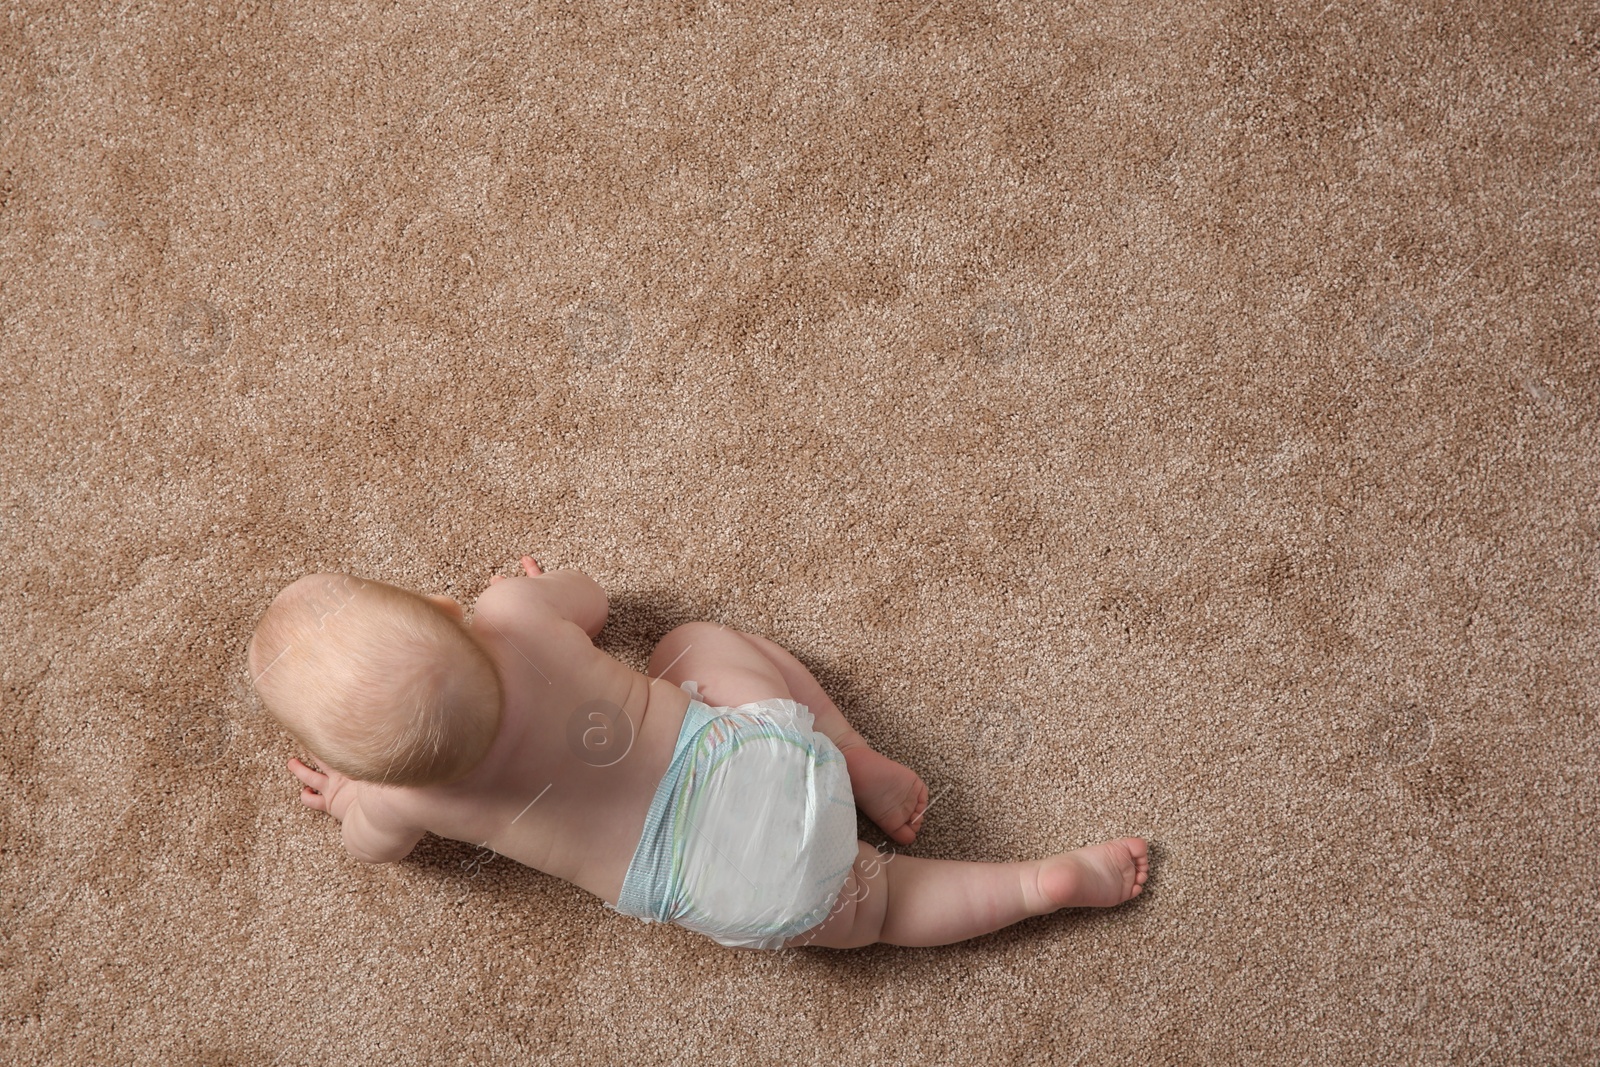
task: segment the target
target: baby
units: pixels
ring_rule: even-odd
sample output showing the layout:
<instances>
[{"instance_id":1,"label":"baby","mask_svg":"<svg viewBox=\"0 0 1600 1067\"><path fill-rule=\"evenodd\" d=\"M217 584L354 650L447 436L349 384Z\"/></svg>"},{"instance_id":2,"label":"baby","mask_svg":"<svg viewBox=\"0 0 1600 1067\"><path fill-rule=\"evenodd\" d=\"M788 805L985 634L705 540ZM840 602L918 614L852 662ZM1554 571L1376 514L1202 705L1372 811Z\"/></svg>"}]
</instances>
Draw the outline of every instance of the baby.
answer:
<instances>
[{"instance_id":1,"label":"baby","mask_svg":"<svg viewBox=\"0 0 1600 1067\"><path fill-rule=\"evenodd\" d=\"M627 915L679 924L729 946L760 948L946 945L1065 907L1114 906L1140 894L1148 874L1146 842L1128 837L1030 862L980 863L886 855L854 837L856 805L899 846L914 841L929 795L917 774L870 748L798 660L770 641L708 622L685 623L662 638L641 675L593 646L609 606L599 585L576 569L544 571L524 556L525 577L492 579L469 627L459 603L344 575L314 574L279 593L249 642L250 675L268 711L314 755L320 770L291 758L304 803L341 821L343 843L356 860L375 863L402 860L426 832L474 844L577 884Z\"/></svg>"}]
</instances>

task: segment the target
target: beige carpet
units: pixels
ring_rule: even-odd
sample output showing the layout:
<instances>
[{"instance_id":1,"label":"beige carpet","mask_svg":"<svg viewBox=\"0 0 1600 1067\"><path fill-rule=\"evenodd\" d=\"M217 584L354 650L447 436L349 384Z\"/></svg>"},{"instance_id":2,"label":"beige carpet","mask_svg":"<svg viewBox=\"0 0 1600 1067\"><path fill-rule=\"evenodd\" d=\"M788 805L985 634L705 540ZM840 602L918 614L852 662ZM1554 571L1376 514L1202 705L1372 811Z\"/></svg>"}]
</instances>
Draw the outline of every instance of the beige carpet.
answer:
<instances>
[{"instance_id":1,"label":"beige carpet","mask_svg":"<svg viewBox=\"0 0 1600 1067\"><path fill-rule=\"evenodd\" d=\"M936 1063L1568 1064L1596 1062L1600 1031L1599 323L1600 17L1589 3L1102 5L904 3L763 10L732 4L339 7L7 5L0 13L0 248L4 826L1 1059L45 1063ZM920 769L936 797L917 855L1005 860L1141 833L1157 850L1149 894L1113 913L1063 913L950 949L741 955L677 929L640 925L554 879L434 838L399 865L359 866L282 767L295 748L250 699L244 641L274 592L308 570L335 569L468 600L528 552L594 574L613 598L602 646L635 666L673 624L704 617L764 633L797 652L878 747Z\"/></svg>"}]
</instances>

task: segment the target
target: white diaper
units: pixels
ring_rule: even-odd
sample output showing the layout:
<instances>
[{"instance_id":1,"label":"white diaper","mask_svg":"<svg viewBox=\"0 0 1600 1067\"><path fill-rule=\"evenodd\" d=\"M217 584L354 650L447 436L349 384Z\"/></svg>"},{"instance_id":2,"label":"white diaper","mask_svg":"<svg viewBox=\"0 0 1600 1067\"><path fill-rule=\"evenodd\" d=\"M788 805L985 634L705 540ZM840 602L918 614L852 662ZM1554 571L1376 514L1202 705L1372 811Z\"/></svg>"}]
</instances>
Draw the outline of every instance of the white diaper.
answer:
<instances>
[{"instance_id":1,"label":"white diaper","mask_svg":"<svg viewBox=\"0 0 1600 1067\"><path fill-rule=\"evenodd\" d=\"M853 798L844 759L830 739L814 731L810 710L791 700L775 699L729 708L711 708L695 698L686 713L669 768L659 784L615 908L648 921L671 921L734 947L773 948L827 919L857 855ZM685 682L684 689L698 698L694 682Z\"/></svg>"}]
</instances>

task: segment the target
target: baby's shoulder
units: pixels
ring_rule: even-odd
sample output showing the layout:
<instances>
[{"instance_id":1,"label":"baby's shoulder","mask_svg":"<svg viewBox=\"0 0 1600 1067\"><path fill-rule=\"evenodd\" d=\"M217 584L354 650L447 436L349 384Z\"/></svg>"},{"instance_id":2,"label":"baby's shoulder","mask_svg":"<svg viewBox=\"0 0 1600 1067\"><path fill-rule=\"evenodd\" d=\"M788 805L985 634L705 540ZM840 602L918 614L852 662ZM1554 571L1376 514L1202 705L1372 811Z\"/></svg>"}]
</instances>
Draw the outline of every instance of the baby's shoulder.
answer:
<instances>
[{"instance_id":1,"label":"baby's shoulder","mask_svg":"<svg viewBox=\"0 0 1600 1067\"><path fill-rule=\"evenodd\" d=\"M529 669L542 686L594 670L594 659L601 656L586 631L554 609L529 581L508 580L497 584L478 598L470 628L478 641L498 663L508 685Z\"/></svg>"},{"instance_id":2,"label":"baby's shoulder","mask_svg":"<svg viewBox=\"0 0 1600 1067\"><path fill-rule=\"evenodd\" d=\"M480 594L474 603L474 616L479 619L490 618L498 624L511 623L528 624L564 621L560 612L548 597L544 596L538 583L528 579L509 579L494 584Z\"/></svg>"}]
</instances>

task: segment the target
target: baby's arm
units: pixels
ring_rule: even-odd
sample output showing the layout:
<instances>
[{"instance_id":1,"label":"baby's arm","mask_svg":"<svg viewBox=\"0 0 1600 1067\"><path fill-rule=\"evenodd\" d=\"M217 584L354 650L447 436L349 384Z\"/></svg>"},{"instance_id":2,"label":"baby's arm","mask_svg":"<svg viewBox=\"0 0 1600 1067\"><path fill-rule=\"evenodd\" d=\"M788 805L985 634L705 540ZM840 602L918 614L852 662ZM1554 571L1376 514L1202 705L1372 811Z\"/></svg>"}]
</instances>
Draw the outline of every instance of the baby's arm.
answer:
<instances>
[{"instance_id":1,"label":"baby's arm","mask_svg":"<svg viewBox=\"0 0 1600 1067\"><path fill-rule=\"evenodd\" d=\"M342 839L348 851L360 862L375 863L398 861L410 853L425 831L407 825L400 820L380 801L362 791L362 784L331 769L315 770L296 758L289 761L288 768L303 784L301 801L312 809L326 812L342 823Z\"/></svg>"},{"instance_id":2,"label":"baby's arm","mask_svg":"<svg viewBox=\"0 0 1600 1067\"><path fill-rule=\"evenodd\" d=\"M566 619L580 626L591 639L597 637L606 620L609 608L607 596L598 584L581 571L569 568L546 572L530 557L526 556L520 561L528 577L537 580L530 583L515 579L506 587L519 589L525 593L535 593L544 604ZM491 579L491 587L502 584L504 577L498 575Z\"/></svg>"},{"instance_id":3,"label":"baby's arm","mask_svg":"<svg viewBox=\"0 0 1600 1067\"><path fill-rule=\"evenodd\" d=\"M358 795L347 811L342 824L342 838L345 846L355 860L367 863L395 862L409 855L423 835L423 831L395 822L385 822L381 815L375 820L362 805L362 798Z\"/></svg>"}]
</instances>

